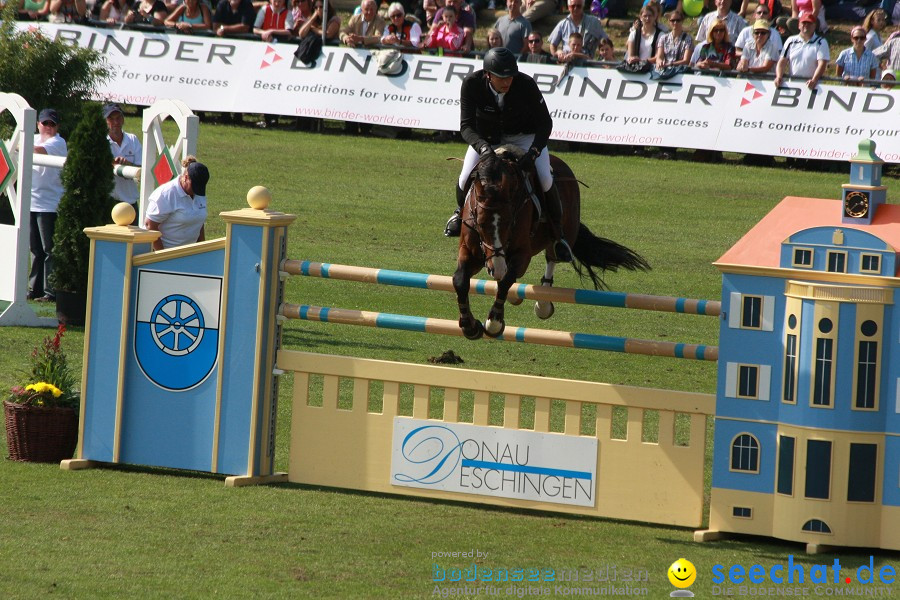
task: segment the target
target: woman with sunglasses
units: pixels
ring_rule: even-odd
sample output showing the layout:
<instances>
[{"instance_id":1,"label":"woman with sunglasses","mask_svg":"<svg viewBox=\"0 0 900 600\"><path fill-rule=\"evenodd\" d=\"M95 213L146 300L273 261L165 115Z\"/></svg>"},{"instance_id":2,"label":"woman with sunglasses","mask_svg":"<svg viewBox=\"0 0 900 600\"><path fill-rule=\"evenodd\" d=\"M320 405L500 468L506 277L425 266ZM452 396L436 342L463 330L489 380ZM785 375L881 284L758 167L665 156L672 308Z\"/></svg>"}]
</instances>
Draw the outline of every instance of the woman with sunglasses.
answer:
<instances>
[{"instance_id":1,"label":"woman with sunglasses","mask_svg":"<svg viewBox=\"0 0 900 600\"><path fill-rule=\"evenodd\" d=\"M689 65L693 49L693 42L691 37L683 28L684 14L676 9L668 14L668 21L671 27L671 31L663 36L658 45L656 59L657 68L662 69L670 67L685 66Z\"/></svg>"},{"instance_id":2,"label":"woman with sunglasses","mask_svg":"<svg viewBox=\"0 0 900 600\"><path fill-rule=\"evenodd\" d=\"M401 46L412 48L417 48L420 46L422 34L421 28L418 22L406 20L405 10L402 4L398 2L394 2L389 5L388 10L389 22L381 39L382 44ZM440 11L440 21L435 17L435 27L440 27L443 22L443 18L442 11Z\"/></svg>"},{"instance_id":3,"label":"woman with sunglasses","mask_svg":"<svg viewBox=\"0 0 900 600\"><path fill-rule=\"evenodd\" d=\"M540 32L532 31L526 39L526 48L519 58L519 62L528 63L548 63L552 62L553 56L548 52L544 50L542 37Z\"/></svg>"},{"instance_id":4,"label":"woman with sunglasses","mask_svg":"<svg viewBox=\"0 0 900 600\"><path fill-rule=\"evenodd\" d=\"M759 19L754 23L752 38L745 46L736 71L748 73L770 73L774 67L779 55L772 40L770 25L768 21L763 19Z\"/></svg>"},{"instance_id":5,"label":"woman with sunglasses","mask_svg":"<svg viewBox=\"0 0 900 600\"><path fill-rule=\"evenodd\" d=\"M324 27L325 33L325 42L328 43L338 44L339 32L341 21L339 16L329 14L326 10L323 0L315 0L313 4L313 10L312 14L303 24L299 29L297 35L302 38L311 33L321 38Z\"/></svg>"},{"instance_id":6,"label":"woman with sunglasses","mask_svg":"<svg viewBox=\"0 0 900 600\"><path fill-rule=\"evenodd\" d=\"M856 26L851 31L852 46L842 51L835 62L837 69L837 76L843 78L848 85L861 85L859 82L865 79L876 79L879 61L872 52L866 46L866 32L863 26Z\"/></svg>"},{"instance_id":7,"label":"woman with sunglasses","mask_svg":"<svg viewBox=\"0 0 900 600\"><path fill-rule=\"evenodd\" d=\"M731 44L727 27L724 21L717 20L707 33L707 41L700 49L695 67L702 70L729 70L733 68L736 61L736 54L735 47Z\"/></svg>"}]
</instances>

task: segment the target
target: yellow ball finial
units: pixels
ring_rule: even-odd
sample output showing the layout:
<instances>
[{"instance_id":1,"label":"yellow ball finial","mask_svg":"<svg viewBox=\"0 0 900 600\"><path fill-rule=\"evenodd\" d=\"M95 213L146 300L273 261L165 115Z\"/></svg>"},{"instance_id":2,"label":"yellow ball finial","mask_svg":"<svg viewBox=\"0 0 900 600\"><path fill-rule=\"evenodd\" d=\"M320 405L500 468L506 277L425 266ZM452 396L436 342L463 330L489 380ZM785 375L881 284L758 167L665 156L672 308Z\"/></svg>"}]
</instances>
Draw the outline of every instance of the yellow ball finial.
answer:
<instances>
[{"instance_id":1,"label":"yellow ball finial","mask_svg":"<svg viewBox=\"0 0 900 600\"><path fill-rule=\"evenodd\" d=\"M121 226L127 226L133 223L136 216L136 213L132 205L125 202L120 202L113 207L111 214L114 224Z\"/></svg>"},{"instance_id":2,"label":"yellow ball finial","mask_svg":"<svg viewBox=\"0 0 900 600\"><path fill-rule=\"evenodd\" d=\"M247 193L247 202L252 209L263 210L267 208L271 200L271 194L267 187L261 186L253 186Z\"/></svg>"}]
</instances>

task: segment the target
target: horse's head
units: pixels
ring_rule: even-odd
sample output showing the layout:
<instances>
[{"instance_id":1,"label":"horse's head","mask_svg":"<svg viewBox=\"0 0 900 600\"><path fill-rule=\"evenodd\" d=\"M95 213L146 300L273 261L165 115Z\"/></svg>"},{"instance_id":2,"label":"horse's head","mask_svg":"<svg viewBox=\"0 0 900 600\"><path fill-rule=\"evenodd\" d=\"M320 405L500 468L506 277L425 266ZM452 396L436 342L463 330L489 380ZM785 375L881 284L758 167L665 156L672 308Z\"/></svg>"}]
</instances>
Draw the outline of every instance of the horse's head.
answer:
<instances>
[{"instance_id":1,"label":"horse's head","mask_svg":"<svg viewBox=\"0 0 900 600\"><path fill-rule=\"evenodd\" d=\"M474 223L473 227L477 233L488 271L497 282L505 276L507 269L508 252L519 212L524 200L523 185L521 174L512 162L497 155L490 154L480 161L476 169L470 199L470 213L473 217Z\"/></svg>"}]
</instances>

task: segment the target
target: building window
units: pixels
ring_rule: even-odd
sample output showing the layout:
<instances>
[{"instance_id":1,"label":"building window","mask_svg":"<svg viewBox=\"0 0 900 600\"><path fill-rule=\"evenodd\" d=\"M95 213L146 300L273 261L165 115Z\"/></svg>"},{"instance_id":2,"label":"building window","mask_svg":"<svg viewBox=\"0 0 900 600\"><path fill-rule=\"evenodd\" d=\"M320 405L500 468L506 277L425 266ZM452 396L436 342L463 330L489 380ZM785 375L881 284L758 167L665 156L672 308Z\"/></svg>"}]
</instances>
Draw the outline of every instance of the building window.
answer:
<instances>
[{"instance_id":1,"label":"building window","mask_svg":"<svg viewBox=\"0 0 900 600\"><path fill-rule=\"evenodd\" d=\"M759 444L756 438L749 434L741 434L736 437L732 443L731 470L735 471L754 472L758 472L759 458Z\"/></svg>"},{"instance_id":2,"label":"building window","mask_svg":"<svg viewBox=\"0 0 900 600\"><path fill-rule=\"evenodd\" d=\"M832 442L823 440L807 440L805 497L815 499L830 499L830 494L831 455Z\"/></svg>"},{"instance_id":3,"label":"building window","mask_svg":"<svg viewBox=\"0 0 900 600\"><path fill-rule=\"evenodd\" d=\"M788 495L793 495L793 481L795 454L795 438L781 435L779 439L777 486L777 493Z\"/></svg>"},{"instance_id":4,"label":"building window","mask_svg":"<svg viewBox=\"0 0 900 600\"><path fill-rule=\"evenodd\" d=\"M787 334L785 344L784 373L783 402L796 403L796 382L797 350L798 336L794 334Z\"/></svg>"},{"instance_id":5,"label":"building window","mask_svg":"<svg viewBox=\"0 0 900 600\"><path fill-rule=\"evenodd\" d=\"M878 343L874 341L859 341L859 348L857 370L857 380L855 406L860 409L874 409L876 398L876 385L877 357Z\"/></svg>"},{"instance_id":6,"label":"building window","mask_svg":"<svg viewBox=\"0 0 900 600\"><path fill-rule=\"evenodd\" d=\"M793 266L799 268L812 268L813 264L813 253L812 249L806 248L795 248L793 254Z\"/></svg>"},{"instance_id":7,"label":"building window","mask_svg":"<svg viewBox=\"0 0 900 600\"><path fill-rule=\"evenodd\" d=\"M740 518L744 518L748 519L752 517L752 509L748 507L742 507L734 506L733 509L733 517Z\"/></svg>"},{"instance_id":8,"label":"building window","mask_svg":"<svg viewBox=\"0 0 900 600\"><path fill-rule=\"evenodd\" d=\"M803 524L802 530L808 532L831 534L831 529L825 522L818 519L812 519Z\"/></svg>"},{"instance_id":9,"label":"building window","mask_svg":"<svg viewBox=\"0 0 900 600\"><path fill-rule=\"evenodd\" d=\"M880 274L881 270L881 256L877 254L862 254L861 257L860 268L860 272L865 273Z\"/></svg>"},{"instance_id":10,"label":"building window","mask_svg":"<svg viewBox=\"0 0 900 600\"><path fill-rule=\"evenodd\" d=\"M761 323L762 297L758 296L743 295L742 297L741 318L741 327L747 329L761 329Z\"/></svg>"},{"instance_id":11,"label":"building window","mask_svg":"<svg viewBox=\"0 0 900 600\"><path fill-rule=\"evenodd\" d=\"M737 393L738 397L755 399L758 398L759 370L757 366L744 365L740 365L738 369L739 379Z\"/></svg>"},{"instance_id":12,"label":"building window","mask_svg":"<svg viewBox=\"0 0 900 600\"><path fill-rule=\"evenodd\" d=\"M827 256L827 271L829 272L846 273L846 259L847 257L846 252L840 251L828 251Z\"/></svg>"},{"instance_id":13,"label":"building window","mask_svg":"<svg viewBox=\"0 0 900 600\"><path fill-rule=\"evenodd\" d=\"M831 406L831 380L833 360L833 348L834 340L827 338L816 338L816 346L813 399L812 402L814 406L826 407Z\"/></svg>"},{"instance_id":14,"label":"building window","mask_svg":"<svg viewBox=\"0 0 900 600\"><path fill-rule=\"evenodd\" d=\"M874 502L875 498L877 451L877 444L851 443L848 479L848 491L847 500L858 502Z\"/></svg>"}]
</instances>

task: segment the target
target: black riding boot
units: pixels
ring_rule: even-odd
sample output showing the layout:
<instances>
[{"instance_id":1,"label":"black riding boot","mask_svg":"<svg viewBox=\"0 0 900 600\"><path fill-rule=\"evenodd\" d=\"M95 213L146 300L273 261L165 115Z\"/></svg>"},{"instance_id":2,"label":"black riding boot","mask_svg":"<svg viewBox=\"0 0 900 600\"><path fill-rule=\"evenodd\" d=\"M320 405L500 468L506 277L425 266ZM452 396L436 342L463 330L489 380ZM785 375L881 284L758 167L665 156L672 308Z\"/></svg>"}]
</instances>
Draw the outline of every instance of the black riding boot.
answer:
<instances>
[{"instance_id":1,"label":"black riding boot","mask_svg":"<svg viewBox=\"0 0 900 600\"><path fill-rule=\"evenodd\" d=\"M456 196L458 208L454 212L448 220L445 226L444 235L448 237L459 237L461 230L461 209L465 200L465 193L457 184L456 192Z\"/></svg>"},{"instance_id":2,"label":"black riding boot","mask_svg":"<svg viewBox=\"0 0 900 600\"><path fill-rule=\"evenodd\" d=\"M561 201L557 187L555 183L545 193L547 215L555 238L554 249L554 253L558 262L571 262L573 258L568 244L563 237L562 222L562 208Z\"/></svg>"}]
</instances>

